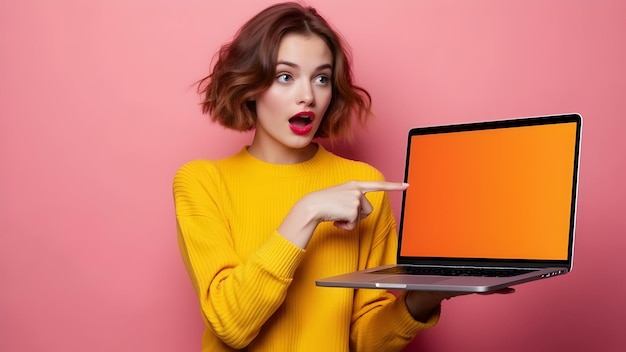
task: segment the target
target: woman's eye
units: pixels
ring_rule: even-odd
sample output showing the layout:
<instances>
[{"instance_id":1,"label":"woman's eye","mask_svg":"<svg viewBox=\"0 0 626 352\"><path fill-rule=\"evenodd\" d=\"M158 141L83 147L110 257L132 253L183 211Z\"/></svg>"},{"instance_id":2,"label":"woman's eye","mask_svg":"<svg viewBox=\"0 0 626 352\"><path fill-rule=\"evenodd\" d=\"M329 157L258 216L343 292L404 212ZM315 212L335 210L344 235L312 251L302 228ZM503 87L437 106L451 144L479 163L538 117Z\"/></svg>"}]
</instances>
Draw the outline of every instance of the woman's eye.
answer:
<instances>
[{"instance_id":1,"label":"woman's eye","mask_svg":"<svg viewBox=\"0 0 626 352\"><path fill-rule=\"evenodd\" d=\"M329 81L329 77L324 75L317 77L316 82L320 84L327 84Z\"/></svg>"},{"instance_id":2,"label":"woman's eye","mask_svg":"<svg viewBox=\"0 0 626 352\"><path fill-rule=\"evenodd\" d=\"M288 74L281 74L277 76L277 80L282 83L284 83L288 82L291 78L292 77Z\"/></svg>"}]
</instances>

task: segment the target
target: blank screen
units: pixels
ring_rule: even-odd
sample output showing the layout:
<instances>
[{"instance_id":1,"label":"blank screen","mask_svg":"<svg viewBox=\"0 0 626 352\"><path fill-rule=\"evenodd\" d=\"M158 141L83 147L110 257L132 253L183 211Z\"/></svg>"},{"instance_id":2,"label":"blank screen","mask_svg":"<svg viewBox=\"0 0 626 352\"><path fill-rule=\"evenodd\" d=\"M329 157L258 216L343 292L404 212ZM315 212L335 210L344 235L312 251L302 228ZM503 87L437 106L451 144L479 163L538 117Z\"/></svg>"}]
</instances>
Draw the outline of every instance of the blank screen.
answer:
<instances>
[{"instance_id":1,"label":"blank screen","mask_svg":"<svg viewBox=\"0 0 626 352\"><path fill-rule=\"evenodd\" d=\"M405 194L403 218L401 256L558 260L567 260L572 205L577 123L567 123L419 135L411 136L407 181L410 185Z\"/></svg>"}]
</instances>

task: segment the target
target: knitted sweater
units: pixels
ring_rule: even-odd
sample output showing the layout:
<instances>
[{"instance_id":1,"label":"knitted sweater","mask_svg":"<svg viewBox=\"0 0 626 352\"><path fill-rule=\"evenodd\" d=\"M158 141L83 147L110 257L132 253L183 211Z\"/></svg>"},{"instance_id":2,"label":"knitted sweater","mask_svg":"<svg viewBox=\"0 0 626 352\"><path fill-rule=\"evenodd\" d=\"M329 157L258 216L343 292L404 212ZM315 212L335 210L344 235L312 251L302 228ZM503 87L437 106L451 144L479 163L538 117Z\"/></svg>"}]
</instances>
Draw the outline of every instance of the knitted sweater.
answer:
<instances>
[{"instance_id":1,"label":"knitted sweater","mask_svg":"<svg viewBox=\"0 0 626 352\"><path fill-rule=\"evenodd\" d=\"M316 155L306 162L289 165L270 164L256 159L244 149L231 157L215 161L197 160L183 165L175 175L173 186L181 254L198 297L206 327L202 343L202 351L334 351L398 351L409 343L420 329L433 326L438 321L439 311L435 312L425 324L415 321L406 308L403 293L398 298L383 290L316 287L315 279L395 262L397 240L395 224L388 196L384 191L365 194L375 210L352 231L335 228L331 222L319 224L305 250L296 247L278 233L277 229L294 204L306 194L352 180L375 181L384 179L381 173L369 165L335 156L320 145Z\"/></svg>"}]
</instances>

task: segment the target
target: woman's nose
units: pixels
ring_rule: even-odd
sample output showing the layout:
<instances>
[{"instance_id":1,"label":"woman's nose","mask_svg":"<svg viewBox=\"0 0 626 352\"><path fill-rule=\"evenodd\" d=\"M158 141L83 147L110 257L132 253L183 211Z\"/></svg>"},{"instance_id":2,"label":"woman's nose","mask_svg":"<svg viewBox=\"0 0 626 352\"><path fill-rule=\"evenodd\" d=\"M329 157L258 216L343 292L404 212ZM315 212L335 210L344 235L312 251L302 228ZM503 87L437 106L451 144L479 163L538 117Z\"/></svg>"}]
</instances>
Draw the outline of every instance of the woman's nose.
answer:
<instances>
[{"instance_id":1,"label":"woman's nose","mask_svg":"<svg viewBox=\"0 0 626 352\"><path fill-rule=\"evenodd\" d=\"M314 102L314 95L313 90L311 86L308 82L306 83L303 82L300 86L299 92L297 99L297 103L300 104L304 104L308 106L312 105Z\"/></svg>"}]
</instances>

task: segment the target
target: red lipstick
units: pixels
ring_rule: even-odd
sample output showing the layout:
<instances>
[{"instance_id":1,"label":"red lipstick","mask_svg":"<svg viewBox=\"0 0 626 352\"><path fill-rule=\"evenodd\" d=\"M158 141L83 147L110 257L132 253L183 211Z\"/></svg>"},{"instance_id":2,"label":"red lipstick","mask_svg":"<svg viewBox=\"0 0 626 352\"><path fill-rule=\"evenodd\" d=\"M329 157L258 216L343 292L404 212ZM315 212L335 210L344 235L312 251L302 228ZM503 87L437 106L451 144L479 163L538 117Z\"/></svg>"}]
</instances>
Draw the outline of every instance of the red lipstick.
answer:
<instances>
[{"instance_id":1,"label":"red lipstick","mask_svg":"<svg viewBox=\"0 0 626 352\"><path fill-rule=\"evenodd\" d=\"M292 132L298 135L305 135L309 133L312 129L312 123L315 119L315 114L311 111L302 111L292 116L289 120L289 126Z\"/></svg>"}]
</instances>

